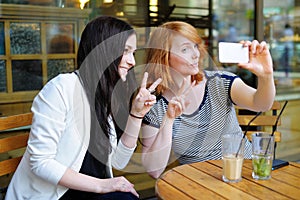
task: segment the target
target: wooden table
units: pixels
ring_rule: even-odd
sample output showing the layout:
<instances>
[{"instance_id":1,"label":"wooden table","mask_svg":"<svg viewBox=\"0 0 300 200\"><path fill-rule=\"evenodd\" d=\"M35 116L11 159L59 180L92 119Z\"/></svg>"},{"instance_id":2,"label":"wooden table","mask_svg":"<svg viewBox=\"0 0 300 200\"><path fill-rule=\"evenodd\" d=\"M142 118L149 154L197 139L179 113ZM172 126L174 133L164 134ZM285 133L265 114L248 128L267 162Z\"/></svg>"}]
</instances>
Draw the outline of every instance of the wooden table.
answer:
<instances>
[{"instance_id":1,"label":"wooden table","mask_svg":"<svg viewBox=\"0 0 300 200\"><path fill-rule=\"evenodd\" d=\"M159 199L170 200L201 199L211 199L215 200L220 199L274 199L282 200L287 199L300 199L300 164L290 162L290 165L272 171L272 178L269 180L254 180L251 175L252 169L252 165L251 160L244 160L242 175L243 179L237 183L225 183L222 179L222 160L214 160L212 161L202 162L178 166L164 173L156 182L155 190L156 194Z\"/></svg>"}]
</instances>

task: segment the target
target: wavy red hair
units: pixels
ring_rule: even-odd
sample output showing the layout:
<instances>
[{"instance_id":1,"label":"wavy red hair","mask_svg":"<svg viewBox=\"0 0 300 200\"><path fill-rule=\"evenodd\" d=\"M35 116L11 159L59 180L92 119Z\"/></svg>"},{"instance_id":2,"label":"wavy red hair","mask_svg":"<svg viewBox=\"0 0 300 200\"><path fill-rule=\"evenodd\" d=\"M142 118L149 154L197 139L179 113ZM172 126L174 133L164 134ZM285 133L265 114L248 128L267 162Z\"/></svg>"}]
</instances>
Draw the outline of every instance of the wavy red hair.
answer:
<instances>
[{"instance_id":1,"label":"wavy red hair","mask_svg":"<svg viewBox=\"0 0 300 200\"><path fill-rule=\"evenodd\" d=\"M168 88L174 84L174 82L170 73L170 65L169 61L170 55L170 51L174 35L179 34L185 37L191 41L197 44L200 52L199 67L199 73L195 75L192 75L191 81L193 82L195 80L197 84L203 80L203 72L200 67L203 63L203 59L207 53L203 41L199 35L195 27L185 22L177 21L172 21L163 24L153 31L150 36L147 47L146 52L145 60L146 66L145 70L149 73L148 81L151 83L158 79L158 78L162 78L162 82L160 84L156 89L156 94L158 95L164 92Z\"/></svg>"}]
</instances>

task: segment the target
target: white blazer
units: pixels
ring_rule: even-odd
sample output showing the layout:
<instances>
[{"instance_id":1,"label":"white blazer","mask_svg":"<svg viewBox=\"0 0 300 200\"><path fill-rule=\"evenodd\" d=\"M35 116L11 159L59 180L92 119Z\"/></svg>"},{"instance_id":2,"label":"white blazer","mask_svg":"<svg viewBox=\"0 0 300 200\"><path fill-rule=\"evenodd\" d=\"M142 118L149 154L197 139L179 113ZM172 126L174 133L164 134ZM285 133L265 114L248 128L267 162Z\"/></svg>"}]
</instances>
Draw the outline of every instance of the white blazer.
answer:
<instances>
[{"instance_id":1,"label":"white blazer","mask_svg":"<svg viewBox=\"0 0 300 200\"><path fill-rule=\"evenodd\" d=\"M68 189L57 184L68 167L78 172L80 169L86 152L88 147L90 134L90 107L84 89L75 73L61 74L48 82L35 98L31 109L34 114L27 148L23 157L10 183L6 196L6 200L18 200L29 199L34 200L41 199L54 200L59 199ZM127 164L135 148L128 148L121 143L121 140L117 146L116 134L113 128L110 139L113 149L108 161L109 168L108 172L112 178L112 165L117 169L123 169Z\"/></svg>"}]
</instances>

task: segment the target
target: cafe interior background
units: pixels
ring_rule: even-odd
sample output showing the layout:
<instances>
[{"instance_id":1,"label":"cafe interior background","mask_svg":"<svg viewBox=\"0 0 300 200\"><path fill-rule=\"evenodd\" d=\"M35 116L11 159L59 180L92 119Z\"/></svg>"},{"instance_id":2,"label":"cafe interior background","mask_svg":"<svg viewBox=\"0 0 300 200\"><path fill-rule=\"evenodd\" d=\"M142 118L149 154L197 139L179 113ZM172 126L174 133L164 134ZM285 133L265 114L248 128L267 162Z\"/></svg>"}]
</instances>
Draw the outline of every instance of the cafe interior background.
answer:
<instances>
[{"instance_id":1,"label":"cafe interior background","mask_svg":"<svg viewBox=\"0 0 300 200\"><path fill-rule=\"evenodd\" d=\"M136 28L138 35L138 47L144 46L152 27L157 26L166 21L179 20L189 22L197 28L206 45L212 59L207 61L207 67L214 65L223 70L228 70L238 74L249 84L255 86L255 77L249 72L239 69L234 65L225 65L218 62L218 41L236 42L243 40L264 40L268 43L273 59L275 71L274 75L277 91L276 100L283 102L289 100L288 104L282 115L281 124L278 129L282 134L282 140L276 147L276 157L289 161L300 161L300 120L299 116L300 106L300 0L275 1L271 0L155 0L22 0L1 0L0 7L0 115L5 116L29 111L33 98L46 83L57 74L72 71L76 68L76 55L81 32L88 21L98 15L111 15L127 21ZM142 64L143 50L138 50L136 56L138 66Z\"/></svg>"}]
</instances>

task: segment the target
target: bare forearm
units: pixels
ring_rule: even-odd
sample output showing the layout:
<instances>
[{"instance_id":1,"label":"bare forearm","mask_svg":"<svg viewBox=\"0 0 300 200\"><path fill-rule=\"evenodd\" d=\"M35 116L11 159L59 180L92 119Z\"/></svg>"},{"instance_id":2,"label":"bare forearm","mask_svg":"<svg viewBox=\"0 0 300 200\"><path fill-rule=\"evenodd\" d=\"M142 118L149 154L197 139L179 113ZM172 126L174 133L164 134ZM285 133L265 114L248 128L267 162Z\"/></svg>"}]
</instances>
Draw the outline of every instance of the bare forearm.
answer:
<instances>
[{"instance_id":1,"label":"bare forearm","mask_svg":"<svg viewBox=\"0 0 300 200\"><path fill-rule=\"evenodd\" d=\"M158 178L164 171L168 163L169 157L170 157L171 145L168 145L164 147L160 146L158 148L160 149L156 152L149 152L144 156L143 157L143 163L149 175L154 178Z\"/></svg>"},{"instance_id":2,"label":"bare forearm","mask_svg":"<svg viewBox=\"0 0 300 200\"><path fill-rule=\"evenodd\" d=\"M105 179L99 179L89 176L76 172L75 171L68 168L65 173L61 179L58 184L71 189L89 192L98 193L103 193L107 192L105 188Z\"/></svg>"},{"instance_id":3,"label":"bare forearm","mask_svg":"<svg viewBox=\"0 0 300 200\"><path fill-rule=\"evenodd\" d=\"M257 107L257 110L261 111L265 111L270 109L273 103L275 96L276 92L275 87L273 76L268 76L270 77L258 78L258 86L256 92L254 96L254 103Z\"/></svg>"},{"instance_id":4,"label":"bare forearm","mask_svg":"<svg viewBox=\"0 0 300 200\"><path fill-rule=\"evenodd\" d=\"M133 148L136 146L137 140L139 136L140 129L141 127L142 119L134 118L136 117L129 116L127 122L126 127L123 134L121 138L123 144L129 148Z\"/></svg>"},{"instance_id":5,"label":"bare forearm","mask_svg":"<svg viewBox=\"0 0 300 200\"><path fill-rule=\"evenodd\" d=\"M134 190L134 185L129 182L126 178L122 177L109 178L105 179L100 179L79 173L69 168L68 168L58 184L68 188L83 191L97 193L106 193L118 191L125 192L130 192L138 197L138 193Z\"/></svg>"},{"instance_id":6,"label":"bare forearm","mask_svg":"<svg viewBox=\"0 0 300 200\"><path fill-rule=\"evenodd\" d=\"M171 150L172 142L172 128L174 120L166 117L164 117L162 125L153 142L150 147L144 148L143 149L143 153L142 157L143 163L148 173L155 178L156 178L163 172L167 165L169 158Z\"/></svg>"}]
</instances>

